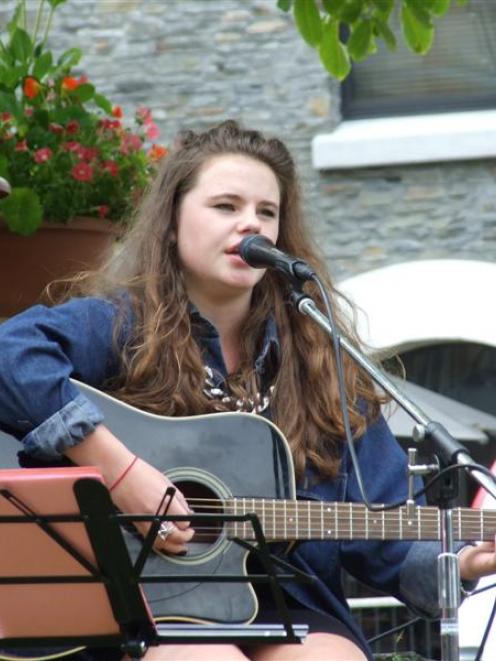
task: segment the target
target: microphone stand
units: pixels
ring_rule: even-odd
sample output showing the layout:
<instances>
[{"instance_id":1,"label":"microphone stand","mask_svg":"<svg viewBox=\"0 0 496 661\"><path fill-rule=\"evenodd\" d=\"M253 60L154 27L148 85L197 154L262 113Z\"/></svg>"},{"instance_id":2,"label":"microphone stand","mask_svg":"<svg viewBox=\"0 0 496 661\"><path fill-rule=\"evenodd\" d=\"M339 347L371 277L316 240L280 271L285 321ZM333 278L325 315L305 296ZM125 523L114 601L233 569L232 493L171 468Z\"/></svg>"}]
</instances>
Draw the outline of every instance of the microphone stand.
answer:
<instances>
[{"instance_id":1,"label":"microphone stand","mask_svg":"<svg viewBox=\"0 0 496 661\"><path fill-rule=\"evenodd\" d=\"M460 577L458 556L454 551L454 538L452 510L453 500L456 494L455 488L456 480L449 479L444 482L440 490L441 534L442 551L438 558L438 587L441 612L440 628L442 661L459 661L459 641L458 610L460 603ZM340 345L360 367L416 421L412 437L417 443L428 438L433 442L442 462L447 465L473 466L474 462L463 445L454 439L442 424L433 421L413 402L373 363L344 337L339 336ZM333 330L329 321L316 306L311 297L304 293L295 281L290 298L298 311L314 320L318 325L332 337ZM471 474L483 488L496 498L496 483L482 472L470 467Z\"/></svg>"}]
</instances>

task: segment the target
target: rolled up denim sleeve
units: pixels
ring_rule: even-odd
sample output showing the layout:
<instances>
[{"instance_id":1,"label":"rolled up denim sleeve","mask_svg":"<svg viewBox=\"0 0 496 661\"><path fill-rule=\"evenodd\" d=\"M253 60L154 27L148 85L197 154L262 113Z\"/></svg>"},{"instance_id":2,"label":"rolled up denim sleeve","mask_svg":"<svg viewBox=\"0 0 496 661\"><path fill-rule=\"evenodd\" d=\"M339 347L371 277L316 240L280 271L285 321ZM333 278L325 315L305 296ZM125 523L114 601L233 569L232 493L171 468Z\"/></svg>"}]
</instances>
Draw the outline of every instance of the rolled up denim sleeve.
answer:
<instances>
[{"instance_id":1,"label":"rolled up denim sleeve","mask_svg":"<svg viewBox=\"0 0 496 661\"><path fill-rule=\"evenodd\" d=\"M24 437L23 441L26 452L36 457L45 458L59 458L67 449L76 445L95 430L96 426L104 420L101 411L83 395L77 395L75 399L69 402L59 411L55 413Z\"/></svg>"},{"instance_id":2,"label":"rolled up denim sleeve","mask_svg":"<svg viewBox=\"0 0 496 661\"><path fill-rule=\"evenodd\" d=\"M23 441L26 453L40 457L60 457L66 449L82 441L103 419L102 413L80 391L70 379L75 379L98 388L118 370L118 353L114 339L114 325L117 309L115 303L95 298L76 298L60 306L48 307L38 305L0 324L0 428Z\"/></svg>"}]
</instances>

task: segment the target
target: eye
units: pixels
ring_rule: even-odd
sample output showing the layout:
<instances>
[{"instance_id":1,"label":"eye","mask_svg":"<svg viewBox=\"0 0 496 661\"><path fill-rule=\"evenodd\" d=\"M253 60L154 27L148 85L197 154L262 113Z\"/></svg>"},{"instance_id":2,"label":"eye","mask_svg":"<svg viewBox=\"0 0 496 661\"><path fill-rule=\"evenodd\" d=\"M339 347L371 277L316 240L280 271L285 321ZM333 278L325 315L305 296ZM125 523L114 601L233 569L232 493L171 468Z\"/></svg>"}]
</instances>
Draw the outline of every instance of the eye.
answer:
<instances>
[{"instance_id":1,"label":"eye","mask_svg":"<svg viewBox=\"0 0 496 661\"><path fill-rule=\"evenodd\" d=\"M225 211L234 211L235 209L234 204L230 203L218 203L214 205L214 208L219 209Z\"/></svg>"},{"instance_id":2,"label":"eye","mask_svg":"<svg viewBox=\"0 0 496 661\"><path fill-rule=\"evenodd\" d=\"M272 218L271 219L276 217L276 211L271 208L264 208L266 209L261 209L260 212L261 214L270 218Z\"/></svg>"}]
</instances>

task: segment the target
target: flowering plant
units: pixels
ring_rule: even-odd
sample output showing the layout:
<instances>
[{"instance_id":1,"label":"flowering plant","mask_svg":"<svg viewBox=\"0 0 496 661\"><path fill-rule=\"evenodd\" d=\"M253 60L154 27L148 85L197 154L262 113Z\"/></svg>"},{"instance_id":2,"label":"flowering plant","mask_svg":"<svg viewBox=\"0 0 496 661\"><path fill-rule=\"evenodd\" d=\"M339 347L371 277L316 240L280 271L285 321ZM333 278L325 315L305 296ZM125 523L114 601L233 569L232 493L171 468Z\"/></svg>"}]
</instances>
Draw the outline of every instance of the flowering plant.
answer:
<instances>
[{"instance_id":1,"label":"flowering plant","mask_svg":"<svg viewBox=\"0 0 496 661\"><path fill-rule=\"evenodd\" d=\"M166 155L166 148L153 142L158 136L158 129L148 108L138 108L134 116L132 128L124 126L123 110L98 92L85 75L74 75L73 70L83 56L80 49L72 48L63 53L56 61L46 45L54 11L67 0L40 0L35 24L30 34L27 29L26 0L18 0L12 19L8 25L6 43L0 42L0 176L11 182L12 194L0 201L0 215L12 231L26 235L33 233L43 222L67 222L76 216L90 216L124 221L147 185L158 161Z\"/></svg>"}]
</instances>

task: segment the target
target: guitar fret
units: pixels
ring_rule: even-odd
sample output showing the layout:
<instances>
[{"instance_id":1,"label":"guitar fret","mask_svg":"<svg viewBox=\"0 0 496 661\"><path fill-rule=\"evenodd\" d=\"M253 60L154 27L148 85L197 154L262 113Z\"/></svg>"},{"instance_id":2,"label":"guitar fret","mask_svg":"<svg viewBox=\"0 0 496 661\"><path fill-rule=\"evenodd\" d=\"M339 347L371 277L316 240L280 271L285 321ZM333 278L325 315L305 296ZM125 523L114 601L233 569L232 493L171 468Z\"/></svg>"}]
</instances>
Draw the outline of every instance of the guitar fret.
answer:
<instances>
[{"instance_id":1,"label":"guitar fret","mask_svg":"<svg viewBox=\"0 0 496 661\"><path fill-rule=\"evenodd\" d=\"M284 523L284 539L287 539L287 510L286 501L284 501L284 509L283 507L284 513L284 519L283 517Z\"/></svg>"},{"instance_id":2,"label":"guitar fret","mask_svg":"<svg viewBox=\"0 0 496 661\"><path fill-rule=\"evenodd\" d=\"M272 538L275 539L278 537L278 531L276 527L276 501L277 500L273 499L273 509Z\"/></svg>"},{"instance_id":3,"label":"guitar fret","mask_svg":"<svg viewBox=\"0 0 496 661\"><path fill-rule=\"evenodd\" d=\"M439 540L441 535L441 521L438 508L430 506L416 506L414 511L407 507L402 507L395 510L370 511L362 503L339 502L325 502L248 498L239 498L225 501L223 505L226 513L242 517L252 513L258 516L262 529L268 540L321 539L380 539ZM457 540L485 540L492 539L496 526L496 511L464 508L456 508L453 512L453 523L454 533ZM254 539L254 531L251 521L230 521L224 526L227 535L249 539Z\"/></svg>"},{"instance_id":4,"label":"guitar fret","mask_svg":"<svg viewBox=\"0 0 496 661\"><path fill-rule=\"evenodd\" d=\"M237 521L233 521L233 535L234 537L238 537L237 524L238 523ZM234 500L232 510L234 515L237 515L237 500Z\"/></svg>"}]
</instances>

